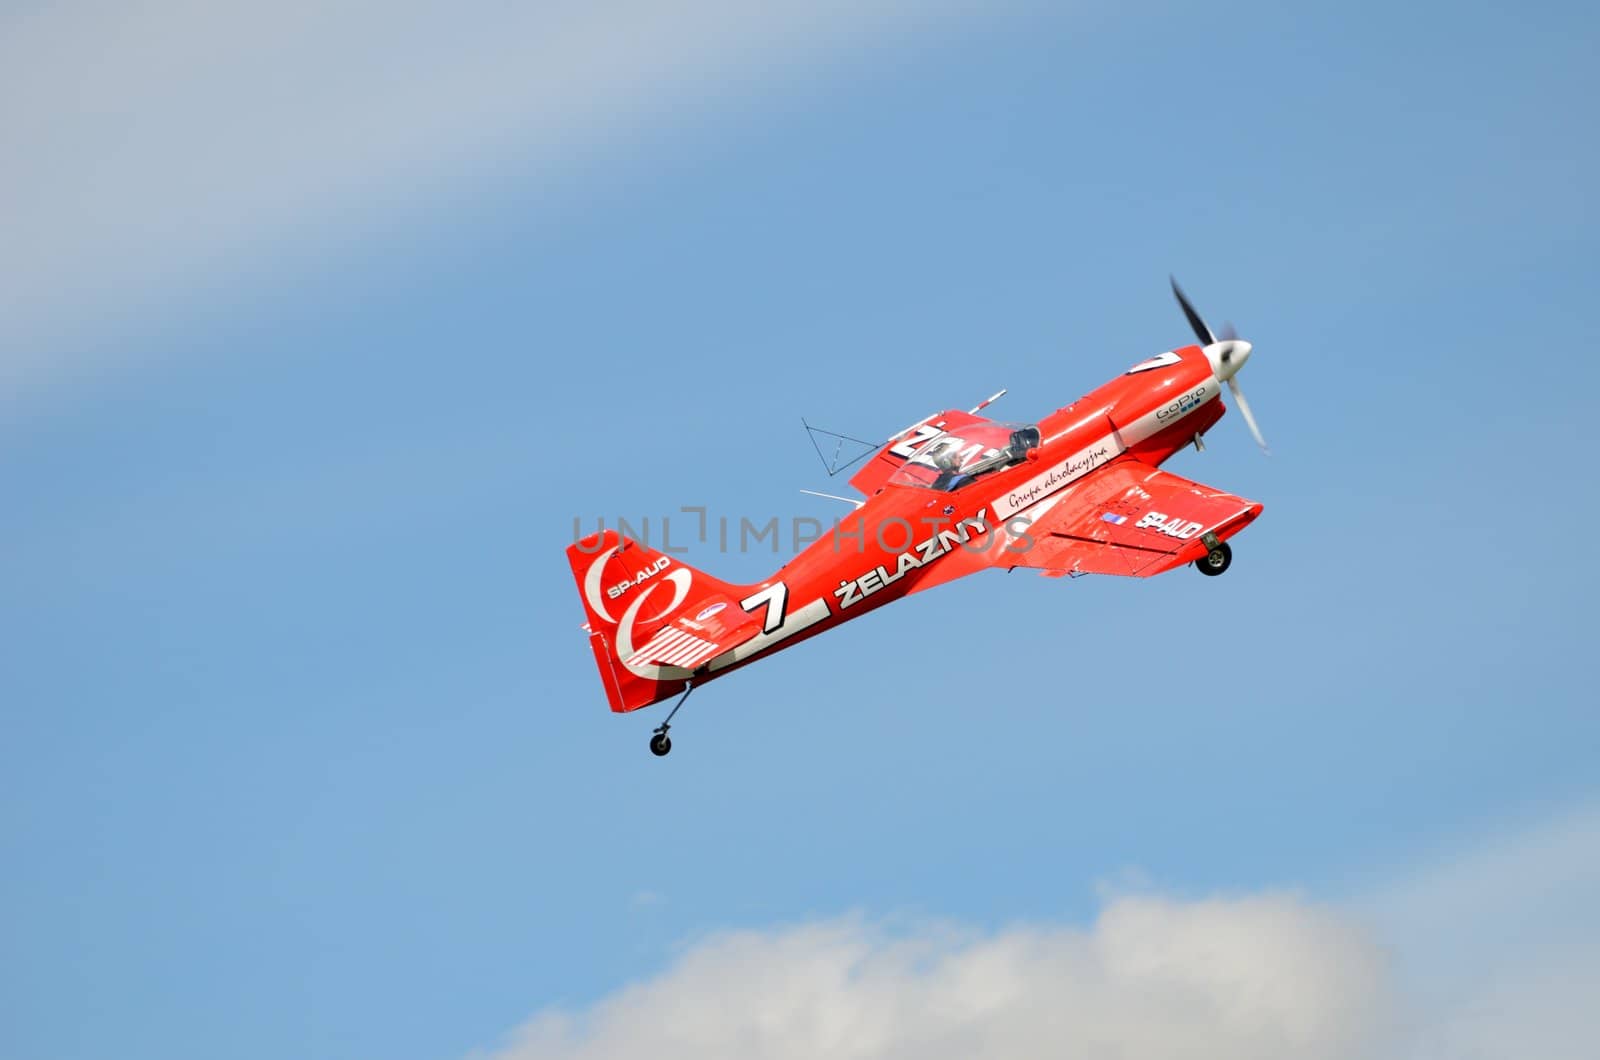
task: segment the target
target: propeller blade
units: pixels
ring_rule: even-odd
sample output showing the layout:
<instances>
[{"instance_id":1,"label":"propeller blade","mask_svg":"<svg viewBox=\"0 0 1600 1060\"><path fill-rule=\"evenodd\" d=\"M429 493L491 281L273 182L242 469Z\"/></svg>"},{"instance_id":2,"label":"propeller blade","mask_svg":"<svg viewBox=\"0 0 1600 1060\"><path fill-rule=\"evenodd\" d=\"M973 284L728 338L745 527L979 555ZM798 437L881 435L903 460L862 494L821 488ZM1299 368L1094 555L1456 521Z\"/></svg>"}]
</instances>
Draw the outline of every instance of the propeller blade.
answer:
<instances>
[{"instance_id":1,"label":"propeller blade","mask_svg":"<svg viewBox=\"0 0 1600 1060\"><path fill-rule=\"evenodd\" d=\"M1210 345L1216 341L1215 337L1189 301L1173 276L1169 275L1169 279L1173 292L1181 307L1192 329L1203 345Z\"/></svg>"},{"instance_id":2,"label":"propeller blade","mask_svg":"<svg viewBox=\"0 0 1600 1060\"><path fill-rule=\"evenodd\" d=\"M1236 379L1230 377L1227 382L1234 399L1252 434L1265 455L1271 455L1270 450Z\"/></svg>"},{"instance_id":3,"label":"propeller blade","mask_svg":"<svg viewBox=\"0 0 1600 1060\"><path fill-rule=\"evenodd\" d=\"M1218 337L1219 341L1236 341L1239 337L1232 323L1224 320L1218 332Z\"/></svg>"}]
</instances>

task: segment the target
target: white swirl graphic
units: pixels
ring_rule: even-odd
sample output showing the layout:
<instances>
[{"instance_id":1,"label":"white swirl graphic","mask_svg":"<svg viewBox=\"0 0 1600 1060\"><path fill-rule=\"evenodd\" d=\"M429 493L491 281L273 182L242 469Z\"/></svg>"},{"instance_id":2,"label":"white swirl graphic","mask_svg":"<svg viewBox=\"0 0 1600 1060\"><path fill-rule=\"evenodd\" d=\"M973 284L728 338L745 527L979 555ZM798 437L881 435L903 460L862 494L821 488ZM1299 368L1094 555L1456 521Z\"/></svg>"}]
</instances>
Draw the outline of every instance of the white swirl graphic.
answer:
<instances>
[{"instance_id":1,"label":"white swirl graphic","mask_svg":"<svg viewBox=\"0 0 1600 1060\"><path fill-rule=\"evenodd\" d=\"M656 681L686 679L692 676L692 671L681 667L629 662L634 652L633 629L638 612L645 601L662 583L658 582L644 591L630 604L617 627L616 636L616 652L626 669L640 677ZM681 605L688 594L692 576L688 567L680 566L665 576L673 585L674 593L671 601L661 614L669 614Z\"/></svg>"},{"instance_id":2,"label":"white swirl graphic","mask_svg":"<svg viewBox=\"0 0 1600 1060\"><path fill-rule=\"evenodd\" d=\"M602 552L593 562L586 575L584 583L585 597L590 606L602 620L609 624L615 624L616 620L611 617L606 607L601 590L600 581L606 564L621 546L616 545Z\"/></svg>"}]
</instances>

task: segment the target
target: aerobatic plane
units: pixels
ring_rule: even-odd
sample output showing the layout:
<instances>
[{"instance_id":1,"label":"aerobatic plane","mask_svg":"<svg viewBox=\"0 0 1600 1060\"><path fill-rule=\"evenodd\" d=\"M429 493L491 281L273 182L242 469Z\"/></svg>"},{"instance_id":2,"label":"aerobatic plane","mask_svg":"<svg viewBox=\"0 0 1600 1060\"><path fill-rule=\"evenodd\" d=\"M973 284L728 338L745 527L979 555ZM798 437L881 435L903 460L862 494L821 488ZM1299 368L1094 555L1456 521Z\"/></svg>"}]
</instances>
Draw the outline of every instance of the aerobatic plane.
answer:
<instances>
[{"instance_id":1,"label":"aerobatic plane","mask_svg":"<svg viewBox=\"0 0 1600 1060\"><path fill-rule=\"evenodd\" d=\"M577 541L566 550L587 618L585 629L612 712L630 712L677 696L679 700L652 735L649 748L659 757L671 751L670 722L693 688L906 596L985 569L1033 568L1050 577L1094 574L1147 577L1192 564L1204 575L1221 575L1231 564L1229 540L1260 515L1263 505L1159 469L1186 445L1203 449L1203 437L1225 413L1220 394L1226 384L1258 445L1267 446L1236 379L1253 348L1226 327L1216 336L1173 281L1172 289L1199 341L1142 361L1086 396L1031 423L1003 423L978 415L988 405L933 413L887 439L848 481L861 495L852 513L767 578L754 584L732 585L608 528Z\"/></svg>"}]
</instances>

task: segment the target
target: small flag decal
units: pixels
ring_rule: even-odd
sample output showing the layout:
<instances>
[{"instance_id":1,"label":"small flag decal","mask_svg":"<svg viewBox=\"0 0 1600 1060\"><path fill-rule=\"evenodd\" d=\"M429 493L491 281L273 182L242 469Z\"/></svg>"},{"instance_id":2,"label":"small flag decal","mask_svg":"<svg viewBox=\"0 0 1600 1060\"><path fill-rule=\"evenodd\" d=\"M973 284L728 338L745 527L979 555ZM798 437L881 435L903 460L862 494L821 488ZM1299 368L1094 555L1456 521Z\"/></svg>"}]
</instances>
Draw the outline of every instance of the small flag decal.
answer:
<instances>
[{"instance_id":1,"label":"small flag decal","mask_svg":"<svg viewBox=\"0 0 1600 1060\"><path fill-rule=\"evenodd\" d=\"M1123 525L1127 520L1127 516L1122 515L1110 512L1105 512L1101 517L1103 521L1117 525Z\"/></svg>"}]
</instances>

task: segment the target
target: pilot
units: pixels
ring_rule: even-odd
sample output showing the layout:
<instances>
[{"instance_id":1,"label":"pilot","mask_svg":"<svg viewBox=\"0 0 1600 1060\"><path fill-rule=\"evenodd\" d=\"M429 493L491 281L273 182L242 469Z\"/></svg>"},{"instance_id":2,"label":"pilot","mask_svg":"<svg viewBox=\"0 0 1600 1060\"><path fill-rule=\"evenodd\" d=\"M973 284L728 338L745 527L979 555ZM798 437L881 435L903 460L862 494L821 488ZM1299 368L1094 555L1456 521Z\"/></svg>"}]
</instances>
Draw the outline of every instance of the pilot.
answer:
<instances>
[{"instance_id":1,"label":"pilot","mask_svg":"<svg viewBox=\"0 0 1600 1060\"><path fill-rule=\"evenodd\" d=\"M947 442L940 450L932 455L931 461L938 473L931 487L936 490L947 491L954 488L958 478L965 478L960 475L961 461L957 445Z\"/></svg>"}]
</instances>

